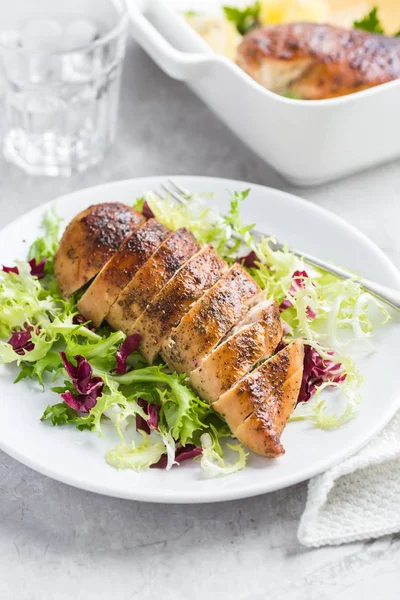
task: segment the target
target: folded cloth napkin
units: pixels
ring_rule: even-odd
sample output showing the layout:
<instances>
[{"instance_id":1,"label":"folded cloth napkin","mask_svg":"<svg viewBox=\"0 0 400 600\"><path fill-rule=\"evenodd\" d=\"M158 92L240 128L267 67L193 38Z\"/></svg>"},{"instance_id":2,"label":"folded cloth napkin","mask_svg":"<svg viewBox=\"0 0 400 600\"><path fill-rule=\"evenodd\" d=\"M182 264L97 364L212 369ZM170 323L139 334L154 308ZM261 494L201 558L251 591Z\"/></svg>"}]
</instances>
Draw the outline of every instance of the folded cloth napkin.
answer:
<instances>
[{"instance_id":1,"label":"folded cloth napkin","mask_svg":"<svg viewBox=\"0 0 400 600\"><path fill-rule=\"evenodd\" d=\"M306 507L301 519L298 531L298 538L301 543L310 547L318 547L324 545L336 545L361 540L375 538L400 531L400 412L381 433L364 448L355 455L325 473L310 480Z\"/></svg>"}]
</instances>

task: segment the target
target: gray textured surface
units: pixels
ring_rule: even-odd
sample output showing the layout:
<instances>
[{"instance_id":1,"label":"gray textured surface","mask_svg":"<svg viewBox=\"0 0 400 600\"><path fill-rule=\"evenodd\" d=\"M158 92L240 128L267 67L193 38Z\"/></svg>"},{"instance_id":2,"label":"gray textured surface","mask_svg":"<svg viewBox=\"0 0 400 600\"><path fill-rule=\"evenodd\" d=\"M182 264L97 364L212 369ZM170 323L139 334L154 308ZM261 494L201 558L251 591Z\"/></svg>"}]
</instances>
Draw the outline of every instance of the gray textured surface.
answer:
<instances>
[{"instance_id":1,"label":"gray textured surface","mask_svg":"<svg viewBox=\"0 0 400 600\"><path fill-rule=\"evenodd\" d=\"M276 597L283 600L314 599L344 600L373 599L378 595L385 600L398 599L400 548L400 537L393 536L372 542L308 551L298 545L296 530L306 497L306 484L253 499L215 505L193 506L161 506L111 499L80 491L47 479L0 453L0 600L64 600L147 599L179 600L187 598L262 600ZM318 189L297 190L288 186L223 127L185 87L166 78L136 46L129 47L125 71L118 141L104 163L98 168L71 179L31 179L10 165L0 162L0 218L2 226L27 210L58 195L83 187L122 178L173 173L210 175L241 179L292 191L346 218L375 240L399 266L400 171L398 162Z\"/></svg>"}]
</instances>

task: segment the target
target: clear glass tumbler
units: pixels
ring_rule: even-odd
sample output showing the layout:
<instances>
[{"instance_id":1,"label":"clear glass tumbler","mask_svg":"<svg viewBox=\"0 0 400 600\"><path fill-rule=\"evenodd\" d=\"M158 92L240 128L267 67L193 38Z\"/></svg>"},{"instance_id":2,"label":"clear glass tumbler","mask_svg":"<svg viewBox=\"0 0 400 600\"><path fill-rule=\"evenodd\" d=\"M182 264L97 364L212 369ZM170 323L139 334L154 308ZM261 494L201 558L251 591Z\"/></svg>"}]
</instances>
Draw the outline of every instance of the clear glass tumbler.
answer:
<instances>
[{"instance_id":1,"label":"clear glass tumbler","mask_svg":"<svg viewBox=\"0 0 400 600\"><path fill-rule=\"evenodd\" d=\"M52 175L69 175L100 162L115 136L122 65L125 52L127 17L124 0L0 0L2 18L0 28L0 103L3 108L0 122L5 157L31 174Z\"/></svg>"}]
</instances>

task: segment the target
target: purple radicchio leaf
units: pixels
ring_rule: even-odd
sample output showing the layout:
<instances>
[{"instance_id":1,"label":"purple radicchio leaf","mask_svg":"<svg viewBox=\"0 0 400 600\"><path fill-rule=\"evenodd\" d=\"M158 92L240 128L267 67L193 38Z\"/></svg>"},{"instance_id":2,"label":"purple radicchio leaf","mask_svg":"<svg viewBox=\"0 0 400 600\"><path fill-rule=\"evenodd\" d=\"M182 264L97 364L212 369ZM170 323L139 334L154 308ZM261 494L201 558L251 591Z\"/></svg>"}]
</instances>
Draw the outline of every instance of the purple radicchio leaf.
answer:
<instances>
[{"instance_id":1,"label":"purple radicchio leaf","mask_svg":"<svg viewBox=\"0 0 400 600\"><path fill-rule=\"evenodd\" d=\"M75 410L84 413L88 413L96 405L97 401L97 396L94 394L84 395L80 394L76 397L71 391L67 391L63 393L62 392L61 396L68 406Z\"/></svg>"},{"instance_id":2,"label":"purple radicchio leaf","mask_svg":"<svg viewBox=\"0 0 400 600\"><path fill-rule=\"evenodd\" d=\"M304 345L304 362L302 382L299 393L298 402L307 402L316 391L317 387L324 383L329 382L338 383L343 382L346 378L346 374L342 363L329 360L324 360L316 350L307 344Z\"/></svg>"},{"instance_id":3,"label":"purple radicchio leaf","mask_svg":"<svg viewBox=\"0 0 400 600\"><path fill-rule=\"evenodd\" d=\"M260 261L255 252L251 251L250 253L237 259L236 262L237 262L243 265L244 267L249 268L257 268L257 264L255 264L260 262Z\"/></svg>"},{"instance_id":4,"label":"purple radicchio leaf","mask_svg":"<svg viewBox=\"0 0 400 600\"><path fill-rule=\"evenodd\" d=\"M78 393L76 396L69 391L60 395L70 407L83 412L87 412L96 405L98 397L102 394L104 383L100 377L92 377L93 370L89 362L83 356L77 355L74 358L77 363L75 367L67 358L65 352L60 352L63 363L69 377L70 377L75 388Z\"/></svg>"},{"instance_id":5,"label":"purple radicchio leaf","mask_svg":"<svg viewBox=\"0 0 400 600\"><path fill-rule=\"evenodd\" d=\"M143 216L148 219L152 218L156 217L155 216L150 207L147 201L144 201L142 211Z\"/></svg>"},{"instance_id":6,"label":"purple radicchio leaf","mask_svg":"<svg viewBox=\"0 0 400 600\"><path fill-rule=\"evenodd\" d=\"M304 279L308 278L307 271L295 271L292 276L292 282L289 290L289 294L295 294L298 290L306 288L305 287ZM283 300L279 307L281 312L292 306L292 303L290 297ZM309 305L306 310L307 316L310 320L315 319L317 315L313 309Z\"/></svg>"},{"instance_id":7,"label":"purple radicchio leaf","mask_svg":"<svg viewBox=\"0 0 400 600\"><path fill-rule=\"evenodd\" d=\"M43 258L37 263L35 257L29 261L31 275L36 277L39 279L43 278L45 274L44 272L45 266L47 259ZM17 266L12 267L8 267L3 265L2 272L20 274Z\"/></svg>"},{"instance_id":8,"label":"purple radicchio leaf","mask_svg":"<svg viewBox=\"0 0 400 600\"><path fill-rule=\"evenodd\" d=\"M73 324L80 325L86 324L87 329L91 329L90 330L95 332L96 328L92 322L85 319L82 315L78 314L73 316L72 322Z\"/></svg>"},{"instance_id":9,"label":"purple radicchio leaf","mask_svg":"<svg viewBox=\"0 0 400 600\"><path fill-rule=\"evenodd\" d=\"M186 444L186 446L182 446L175 450L175 461L172 466L176 465L180 465L184 460L188 460L194 458L202 453L202 448L199 448L193 444ZM166 469L168 462L168 458L166 454L163 454L159 460L151 465L150 464L150 469Z\"/></svg>"},{"instance_id":10,"label":"purple radicchio leaf","mask_svg":"<svg viewBox=\"0 0 400 600\"><path fill-rule=\"evenodd\" d=\"M192 459L202 454L202 448L197 447L192 444L187 444L186 446L182 446L176 449L175 456L175 462L173 466L176 464L179 465L186 460ZM158 461L150 466L150 468L154 468L165 469L168 463L168 457L164 453Z\"/></svg>"},{"instance_id":11,"label":"purple radicchio leaf","mask_svg":"<svg viewBox=\"0 0 400 600\"><path fill-rule=\"evenodd\" d=\"M47 260L44 256L38 263L35 258L32 258L29 262L29 264L31 268L31 275L36 277L39 279L43 278L45 275L45 267Z\"/></svg>"},{"instance_id":12,"label":"purple radicchio leaf","mask_svg":"<svg viewBox=\"0 0 400 600\"><path fill-rule=\"evenodd\" d=\"M127 367L126 363L127 359L130 354L138 349L142 337L138 334L132 334L126 337L126 338L119 348L116 353L116 364L117 362L116 371L118 374L122 374L126 373Z\"/></svg>"},{"instance_id":13,"label":"purple radicchio leaf","mask_svg":"<svg viewBox=\"0 0 400 600\"><path fill-rule=\"evenodd\" d=\"M15 352L20 355L24 355L25 353L34 350L34 344L31 339L31 333L34 329L34 327L29 325L26 322L24 325L24 329L20 330L21 331L14 330L8 342L12 347ZM36 333L39 334L40 329L36 328Z\"/></svg>"},{"instance_id":14,"label":"purple radicchio leaf","mask_svg":"<svg viewBox=\"0 0 400 600\"><path fill-rule=\"evenodd\" d=\"M19 274L19 272L18 267L14 266L15 267L8 267L3 265L2 267L2 271L6 273L12 273Z\"/></svg>"},{"instance_id":15,"label":"purple radicchio leaf","mask_svg":"<svg viewBox=\"0 0 400 600\"><path fill-rule=\"evenodd\" d=\"M150 403L145 400L141 398L138 398L137 403L141 407L148 418L144 419L140 414L136 414L136 430L139 431L140 430L147 434L150 434L152 430L158 431L159 415L160 408L158 405Z\"/></svg>"}]
</instances>

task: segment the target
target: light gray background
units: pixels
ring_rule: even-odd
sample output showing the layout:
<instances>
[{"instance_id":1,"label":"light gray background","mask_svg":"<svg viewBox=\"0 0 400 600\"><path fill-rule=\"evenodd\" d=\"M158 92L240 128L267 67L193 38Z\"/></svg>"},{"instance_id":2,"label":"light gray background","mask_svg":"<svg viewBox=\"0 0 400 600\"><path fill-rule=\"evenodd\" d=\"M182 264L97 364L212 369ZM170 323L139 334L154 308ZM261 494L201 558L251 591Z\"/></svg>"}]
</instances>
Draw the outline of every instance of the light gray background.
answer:
<instances>
[{"instance_id":1,"label":"light gray background","mask_svg":"<svg viewBox=\"0 0 400 600\"><path fill-rule=\"evenodd\" d=\"M390 536L376 541L310 551L300 546L296 538L296 530L306 497L306 483L258 498L214 505L178 506L144 504L103 497L68 487L35 473L0 452L0 600L105 600L192 599L279 600L372 599L392 600L399 597L400 536ZM0 221L2 226L35 206L76 189L117 179L164 174L197 174L241 179L294 192L344 217L372 238L400 267L400 163L396 162L360 175L316 189L295 189L284 182L236 139L186 88L163 75L134 43L128 49L122 92L120 129L117 142L103 164L85 174L69 179L34 179L4 162L0 162ZM365 126L379 127L379 114Z\"/></svg>"}]
</instances>

